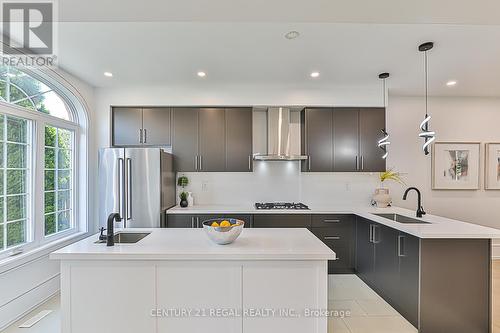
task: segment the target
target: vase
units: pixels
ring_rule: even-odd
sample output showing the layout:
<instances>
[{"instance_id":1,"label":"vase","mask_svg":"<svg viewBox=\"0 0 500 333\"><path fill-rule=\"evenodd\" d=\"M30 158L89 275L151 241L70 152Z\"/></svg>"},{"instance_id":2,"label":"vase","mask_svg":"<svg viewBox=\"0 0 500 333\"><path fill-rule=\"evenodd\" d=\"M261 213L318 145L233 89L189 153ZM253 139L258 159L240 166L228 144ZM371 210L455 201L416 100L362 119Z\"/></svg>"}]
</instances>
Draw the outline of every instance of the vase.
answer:
<instances>
[{"instance_id":1,"label":"vase","mask_svg":"<svg viewBox=\"0 0 500 333\"><path fill-rule=\"evenodd\" d=\"M188 192L187 200L188 206L188 207L192 207L194 204L194 199L192 193L193 192Z\"/></svg>"},{"instance_id":2,"label":"vase","mask_svg":"<svg viewBox=\"0 0 500 333\"><path fill-rule=\"evenodd\" d=\"M181 199L180 203L180 207L184 207L182 208L188 207L188 201L185 199Z\"/></svg>"},{"instance_id":3,"label":"vase","mask_svg":"<svg viewBox=\"0 0 500 333\"><path fill-rule=\"evenodd\" d=\"M392 198L389 193L389 189L387 188L376 188L374 196L373 194L373 199L375 202L377 207L380 208L385 208L389 207L392 201Z\"/></svg>"}]
</instances>

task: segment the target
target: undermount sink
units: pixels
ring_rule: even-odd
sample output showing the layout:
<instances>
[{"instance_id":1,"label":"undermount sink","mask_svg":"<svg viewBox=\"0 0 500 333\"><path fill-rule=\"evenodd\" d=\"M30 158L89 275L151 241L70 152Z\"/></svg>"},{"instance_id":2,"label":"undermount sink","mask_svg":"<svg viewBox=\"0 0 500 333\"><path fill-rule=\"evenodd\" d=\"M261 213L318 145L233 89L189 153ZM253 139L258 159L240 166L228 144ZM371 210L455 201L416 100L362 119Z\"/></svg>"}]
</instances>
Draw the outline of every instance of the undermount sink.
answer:
<instances>
[{"instance_id":1,"label":"undermount sink","mask_svg":"<svg viewBox=\"0 0 500 333\"><path fill-rule=\"evenodd\" d=\"M136 243L150 234L145 232L143 233L123 232L119 232L114 235L114 242L117 243ZM106 243L106 240L99 240L95 242L98 243Z\"/></svg>"},{"instance_id":2,"label":"undermount sink","mask_svg":"<svg viewBox=\"0 0 500 333\"><path fill-rule=\"evenodd\" d=\"M378 214L372 214L374 215L388 219L397 222L401 223L414 224L428 224L431 222L428 222L405 216L397 214L389 213L380 213Z\"/></svg>"}]
</instances>

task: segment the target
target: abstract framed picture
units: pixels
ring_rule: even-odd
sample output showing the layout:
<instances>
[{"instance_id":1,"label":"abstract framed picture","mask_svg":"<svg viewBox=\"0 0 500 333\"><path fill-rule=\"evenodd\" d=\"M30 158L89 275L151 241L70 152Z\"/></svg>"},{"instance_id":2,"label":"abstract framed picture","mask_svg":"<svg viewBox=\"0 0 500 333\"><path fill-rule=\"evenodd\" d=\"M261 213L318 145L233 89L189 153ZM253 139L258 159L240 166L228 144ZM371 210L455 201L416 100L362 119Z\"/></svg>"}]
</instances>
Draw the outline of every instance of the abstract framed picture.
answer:
<instances>
[{"instance_id":1,"label":"abstract framed picture","mask_svg":"<svg viewBox=\"0 0 500 333\"><path fill-rule=\"evenodd\" d=\"M480 185L480 154L481 144L472 142L437 142L433 145L432 164L432 189L439 190L478 190Z\"/></svg>"},{"instance_id":2,"label":"abstract framed picture","mask_svg":"<svg viewBox=\"0 0 500 333\"><path fill-rule=\"evenodd\" d=\"M485 146L485 190L500 190L500 143L486 143Z\"/></svg>"}]
</instances>

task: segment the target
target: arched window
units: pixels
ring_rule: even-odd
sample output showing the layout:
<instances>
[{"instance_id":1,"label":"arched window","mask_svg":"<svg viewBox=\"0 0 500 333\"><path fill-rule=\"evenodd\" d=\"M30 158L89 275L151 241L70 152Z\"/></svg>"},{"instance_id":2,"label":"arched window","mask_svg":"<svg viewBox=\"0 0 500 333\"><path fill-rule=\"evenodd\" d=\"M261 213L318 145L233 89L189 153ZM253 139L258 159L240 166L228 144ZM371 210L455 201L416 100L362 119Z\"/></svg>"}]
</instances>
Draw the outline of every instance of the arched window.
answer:
<instances>
[{"instance_id":1,"label":"arched window","mask_svg":"<svg viewBox=\"0 0 500 333\"><path fill-rule=\"evenodd\" d=\"M0 100L8 103L44 113L66 120L71 120L71 115L65 102L54 90L45 84L22 71L18 69L0 64Z\"/></svg>"},{"instance_id":2,"label":"arched window","mask_svg":"<svg viewBox=\"0 0 500 333\"><path fill-rule=\"evenodd\" d=\"M78 120L75 102L67 97L72 93L67 89L61 89L61 82L52 82L49 77L41 79L39 72L0 65L0 258L33 248L83 230L76 220L80 215L77 203L78 189L82 179L78 174L79 168L77 161L82 157L80 146L82 127Z\"/></svg>"}]
</instances>

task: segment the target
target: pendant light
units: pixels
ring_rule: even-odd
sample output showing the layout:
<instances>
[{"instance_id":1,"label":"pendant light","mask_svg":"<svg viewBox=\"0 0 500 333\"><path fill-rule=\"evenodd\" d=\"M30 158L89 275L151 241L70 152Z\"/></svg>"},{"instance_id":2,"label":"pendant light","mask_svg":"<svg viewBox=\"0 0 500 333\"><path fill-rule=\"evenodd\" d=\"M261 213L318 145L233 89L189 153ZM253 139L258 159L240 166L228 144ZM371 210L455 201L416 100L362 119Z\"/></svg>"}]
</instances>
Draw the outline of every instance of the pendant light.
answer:
<instances>
[{"instance_id":1,"label":"pendant light","mask_svg":"<svg viewBox=\"0 0 500 333\"><path fill-rule=\"evenodd\" d=\"M419 137L424 138L423 150L425 155L429 155L429 146L435 139L435 132L429 129L429 124L431 117L428 112L428 67L427 52L433 48L434 44L433 42L428 42L421 44L418 48L420 52L424 52L424 59L425 81L425 116L424 120L420 124L421 133L419 133Z\"/></svg>"},{"instance_id":2,"label":"pendant light","mask_svg":"<svg viewBox=\"0 0 500 333\"><path fill-rule=\"evenodd\" d=\"M390 144L389 137L390 137L386 130L387 129L381 129L382 135L383 133L383 138L379 140L377 145L383 152L383 156L381 158L386 159L388 155L388 151L387 149ZM383 80L383 103L385 109L386 107L386 80L390 75L389 73L385 72L378 75L379 79Z\"/></svg>"}]
</instances>

